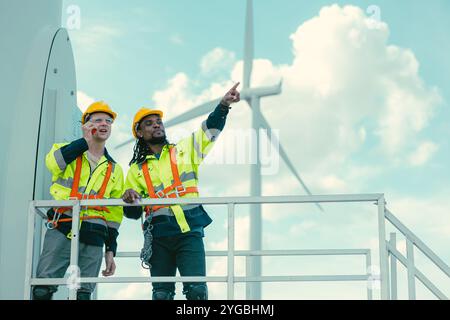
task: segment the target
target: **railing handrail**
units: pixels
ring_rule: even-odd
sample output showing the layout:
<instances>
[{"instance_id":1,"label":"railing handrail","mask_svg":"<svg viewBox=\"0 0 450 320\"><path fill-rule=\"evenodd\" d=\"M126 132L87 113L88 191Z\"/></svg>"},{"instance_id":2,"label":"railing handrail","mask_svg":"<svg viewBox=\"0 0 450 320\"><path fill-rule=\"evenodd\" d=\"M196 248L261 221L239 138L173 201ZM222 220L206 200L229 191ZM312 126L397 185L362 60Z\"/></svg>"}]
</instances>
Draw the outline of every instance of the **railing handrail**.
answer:
<instances>
[{"instance_id":1,"label":"railing handrail","mask_svg":"<svg viewBox=\"0 0 450 320\"><path fill-rule=\"evenodd\" d=\"M402 223L385 207L385 215L386 219L392 223L406 238L410 239L417 248L423 253L439 268L448 276L450 277L450 267L429 248L424 242Z\"/></svg>"},{"instance_id":2,"label":"railing handrail","mask_svg":"<svg viewBox=\"0 0 450 320\"><path fill-rule=\"evenodd\" d=\"M223 277L115 277L111 279L93 278L82 278L83 282L129 282L130 278L140 282L167 281L172 278L176 281L192 281L188 279L203 281L216 281L228 283L228 298L233 299L234 283L241 282L286 281L360 281L370 279L371 275L368 271L364 274L352 275L312 275L290 276L236 276L234 272L234 260L235 256L288 255L366 255L366 264L370 264L370 249L332 249L300 250L255 250L239 251L234 249L234 208L235 204L274 203L306 203L329 202L366 202L379 201L380 198L384 199L384 194L352 194L350 195L327 195L305 196L277 196L255 197L220 197L198 198L143 199L138 203L128 204L119 199L79 200L66 200L62 201L50 200L34 200L30 202L28 230L33 230L34 221L37 212L44 219L45 215L37 208L60 207L73 207L73 212L71 250L71 265L78 265L78 255L74 253L78 251L78 230L79 212L86 206L133 206L156 205L192 204L223 205L228 205L228 252L224 253L217 251L213 252L214 255L228 255L228 275ZM32 278L31 269L30 253L33 247L33 232L28 234L27 249L27 262L25 286L26 290L25 297L29 294L31 286L38 283L65 281L65 279L42 279ZM72 289L68 292L71 300L76 298L76 290ZM368 288L368 298L372 300L372 290Z\"/></svg>"},{"instance_id":3,"label":"railing handrail","mask_svg":"<svg viewBox=\"0 0 450 320\"><path fill-rule=\"evenodd\" d=\"M372 194L342 194L334 195L290 196L250 196L228 197L211 197L185 198L143 199L138 203L129 204L120 199L75 200L34 200L34 207L57 207L72 206L76 203L79 203L81 207L86 206L98 206L102 205L111 206L130 206L153 205L197 204L214 205L224 205L230 203L238 204L275 203L304 203L327 202L366 202L377 201L384 194L374 193Z\"/></svg>"},{"instance_id":4,"label":"railing handrail","mask_svg":"<svg viewBox=\"0 0 450 320\"><path fill-rule=\"evenodd\" d=\"M318 256L323 255L365 255L370 254L370 249L299 249L301 250L295 249L289 250L283 249L278 250L236 250L234 255L237 256L289 256L293 255L297 256L312 255ZM116 253L116 257L126 257L130 258L135 257L140 257L140 251L122 251ZM228 250L207 250L205 255L210 257L217 256L228 256Z\"/></svg>"},{"instance_id":5,"label":"railing handrail","mask_svg":"<svg viewBox=\"0 0 450 320\"><path fill-rule=\"evenodd\" d=\"M92 277L79 278L81 283L139 283L164 282L227 282L228 280L227 276L175 276L171 277L167 276L152 277L148 276L141 276L139 277L112 277L108 278ZM274 282L297 281L301 282L324 281L365 281L369 280L371 275L367 274L341 274L339 275L297 275L293 276L289 275L285 276L234 276L233 282ZM33 278L31 281L31 285L65 285L68 279L64 278Z\"/></svg>"},{"instance_id":6,"label":"railing handrail","mask_svg":"<svg viewBox=\"0 0 450 320\"><path fill-rule=\"evenodd\" d=\"M228 205L228 251L206 251L206 256L228 256L228 275L220 277L161 277L168 282L183 281L188 278L194 281L228 282L228 296L233 298L234 283L238 282L269 281L322 281L367 280L370 276L369 272L363 275L312 275L290 276L248 276L242 277L234 275L234 258L238 256L250 257L254 256L325 255L366 255L366 264L370 265L370 249L321 249L287 250L234 250L234 205L261 203L268 204L338 202L375 202L378 206L378 219L382 289L381 299L389 299L389 290L386 282L389 275L387 268L387 257L390 253L409 269L408 277L412 279L416 277L433 293L439 298L447 298L439 289L414 266L412 249L414 245L450 278L450 267L410 230L393 215L385 206L384 195L379 193L370 194L310 195L298 196L222 197L188 198L142 199L139 203L128 204L119 199L77 200L58 201L54 200L35 200L30 202L30 209L45 219L45 214L37 208L60 207L73 207L75 217L84 206L135 206L158 205L193 204L216 205ZM405 236L409 245L408 258L404 257L391 245L385 240L385 220L387 220ZM131 280L141 282L150 282L157 281L160 277L116 277L112 279L90 278L82 278L82 282L127 282ZM27 266L26 277L26 285L32 285L38 283L43 283L44 279L32 278L29 268ZM139 252L118 252L117 257L139 257ZM76 251L78 241L72 241L72 251ZM33 231L32 222L29 221L28 232ZM409 297L415 298L414 285ZM54 282L63 281L65 279L49 279ZM371 290L367 291L370 300L372 296ZM73 261L77 262L77 257L70 257ZM78 225L74 218L73 227ZM29 239L27 250L31 248ZM71 298L75 297L71 292Z\"/></svg>"}]
</instances>

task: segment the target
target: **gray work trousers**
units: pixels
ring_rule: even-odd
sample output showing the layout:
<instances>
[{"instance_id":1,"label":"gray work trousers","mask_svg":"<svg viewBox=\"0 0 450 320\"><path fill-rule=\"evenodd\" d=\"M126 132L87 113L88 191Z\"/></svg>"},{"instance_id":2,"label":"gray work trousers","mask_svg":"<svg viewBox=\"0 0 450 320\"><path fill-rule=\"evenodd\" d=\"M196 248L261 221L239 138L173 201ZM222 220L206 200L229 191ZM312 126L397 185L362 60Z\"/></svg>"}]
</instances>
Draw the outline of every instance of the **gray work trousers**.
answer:
<instances>
[{"instance_id":1,"label":"gray work trousers","mask_svg":"<svg viewBox=\"0 0 450 320\"><path fill-rule=\"evenodd\" d=\"M43 246L43 250L40 256L37 268L37 278L63 278L70 263L70 255L71 241L62 233L56 229L46 230ZM97 277L101 267L103 255L103 247L89 245L79 242L79 257L78 262L81 277ZM95 290L96 283L81 283L78 291L91 293ZM48 286L52 292L57 292L57 286Z\"/></svg>"}]
</instances>

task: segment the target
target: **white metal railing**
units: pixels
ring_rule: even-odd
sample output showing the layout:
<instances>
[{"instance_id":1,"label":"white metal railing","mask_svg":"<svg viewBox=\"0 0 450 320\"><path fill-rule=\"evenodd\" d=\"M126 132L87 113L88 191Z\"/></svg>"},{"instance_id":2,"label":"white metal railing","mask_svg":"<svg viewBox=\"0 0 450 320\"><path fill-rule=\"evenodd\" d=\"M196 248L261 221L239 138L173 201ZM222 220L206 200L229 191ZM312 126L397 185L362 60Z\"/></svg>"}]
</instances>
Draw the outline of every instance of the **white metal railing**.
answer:
<instances>
[{"instance_id":1,"label":"white metal railing","mask_svg":"<svg viewBox=\"0 0 450 320\"><path fill-rule=\"evenodd\" d=\"M405 236L406 240L406 257L396 249L396 233L390 233L390 241L386 241L386 246L390 255L391 295L391 299L397 299L397 260L401 262L407 269L408 287L408 298L415 301L416 297L415 278L419 279L436 297L442 300L448 300L448 297L441 291L421 272L415 267L414 250L415 246L448 277L450 278L450 267L427 246L410 230L403 224L386 208L385 211L385 218Z\"/></svg>"},{"instance_id":2,"label":"white metal railing","mask_svg":"<svg viewBox=\"0 0 450 320\"><path fill-rule=\"evenodd\" d=\"M370 264L370 249L304 250L271 250L249 251L236 251L234 245L234 205L264 203L318 203L357 202L376 202L378 209L379 259L380 267L380 290L381 299L389 299L389 273L388 252L394 252L386 242L385 233L385 219L390 217L386 212L384 194L353 194L349 195L323 195L299 196L236 197L186 198L154 199L144 199L138 204L125 204L121 199L97 200L73 200L61 201L45 200L31 201L29 206L27 252L24 298L30 299L31 285L66 285L66 278L43 279L33 278L33 255L34 227L37 214L47 220L46 216L39 208L60 207L73 207L73 212L71 250L70 265L78 266L78 229L80 208L86 206L131 206L154 205L189 204L228 205L228 251L208 251L206 256L227 256L227 276L187 277L143 277L81 278L79 282L106 283L176 282L180 281L199 282L227 282L227 299L234 299L234 284L240 282L318 281L366 281L374 278L367 268ZM269 256L272 255L365 255L367 273L356 275L263 276L253 277L243 276L236 276L234 270L234 257L239 256ZM118 253L118 257L139 256L134 251L125 253ZM76 290L72 289L69 293L69 299L76 299ZM372 300L372 289L368 286L367 297ZM418 272L414 272L416 276L423 279Z\"/></svg>"}]
</instances>

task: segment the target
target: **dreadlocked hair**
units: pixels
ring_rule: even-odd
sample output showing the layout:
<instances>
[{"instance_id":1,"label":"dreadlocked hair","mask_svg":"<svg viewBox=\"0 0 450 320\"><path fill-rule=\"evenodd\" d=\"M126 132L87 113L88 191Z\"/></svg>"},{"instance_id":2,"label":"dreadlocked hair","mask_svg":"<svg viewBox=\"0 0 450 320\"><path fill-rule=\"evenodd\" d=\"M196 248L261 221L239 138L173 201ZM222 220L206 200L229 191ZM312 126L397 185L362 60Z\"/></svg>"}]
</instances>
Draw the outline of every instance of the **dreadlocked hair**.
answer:
<instances>
[{"instance_id":1,"label":"dreadlocked hair","mask_svg":"<svg viewBox=\"0 0 450 320\"><path fill-rule=\"evenodd\" d=\"M142 138L139 138L136 142L134 147L133 150L133 156L130 162L129 163L130 167L133 163L139 163L144 161L147 155L151 153L150 149Z\"/></svg>"},{"instance_id":2,"label":"dreadlocked hair","mask_svg":"<svg viewBox=\"0 0 450 320\"><path fill-rule=\"evenodd\" d=\"M153 154L152 150L149 148L147 144L143 138L139 138L136 142L134 147L133 150L133 156L130 162L129 163L130 167L133 163L141 163L145 160L147 155L149 155ZM168 140L166 139L165 138L164 144L169 144Z\"/></svg>"}]
</instances>

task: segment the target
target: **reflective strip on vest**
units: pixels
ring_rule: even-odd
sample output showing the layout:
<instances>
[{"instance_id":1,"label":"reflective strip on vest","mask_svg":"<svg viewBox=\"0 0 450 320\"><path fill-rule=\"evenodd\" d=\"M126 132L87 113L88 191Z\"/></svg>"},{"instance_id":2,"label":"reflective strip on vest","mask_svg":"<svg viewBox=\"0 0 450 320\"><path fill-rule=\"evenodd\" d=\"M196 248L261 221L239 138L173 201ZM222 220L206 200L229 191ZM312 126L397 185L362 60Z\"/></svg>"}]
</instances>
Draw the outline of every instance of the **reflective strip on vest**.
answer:
<instances>
[{"instance_id":1,"label":"reflective strip on vest","mask_svg":"<svg viewBox=\"0 0 450 320\"><path fill-rule=\"evenodd\" d=\"M194 148L199 158L201 158L203 160L206 156L206 154L202 153L201 148L197 141L196 141L194 133L192 135L193 140Z\"/></svg>"},{"instance_id":2,"label":"reflective strip on vest","mask_svg":"<svg viewBox=\"0 0 450 320\"><path fill-rule=\"evenodd\" d=\"M180 176L180 178L181 182L185 182L193 179L197 179L197 174L193 171L189 172L183 172ZM175 182L173 178L171 181L172 185Z\"/></svg>"},{"instance_id":3,"label":"reflective strip on vest","mask_svg":"<svg viewBox=\"0 0 450 320\"><path fill-rule=\"evenodd\" d=\"M180 205L175 205L170 207L170 209L174 212L175 218L183 234L191 230L186 220L186 218L184 214L184 212Z\"/></svg>"},{"instance_id":4,"label":"reflective strip on vest","mask_svg":"<svg viewBox=\"0 0 450 320\"><path fill-rule=\"evenodd\" d=\"M209 141L214 142L218 137L221 132L222 131L216 128L208 129L207 124L206 126L206 121L203 121L201 125L201 127L202 129Z\"/></svg>"},{"instance_id":5,"label":"reflective strip on vest","mask_svg":"<svg viewBox=\"0 0 450 320\"><path fill-rule=\"evenodd\" d=\"M112 228L118 230L120 226L120 223L110 221L106 221L107 226L110 228Z\"/></svg>"},{"instance_id":6,"label":"reflective strip on vest","mask_svg":"<svg viewBox=\"0 0 450 320\"><path fill-rule=\"evenodd\" d=\"M57 164L61 171L64 171L67 165L67 164L64 159L62 153L61 149L59 149L55 151L54 154L53 154Z\"/></svg>"},{"instance_id":7,"label":"reflective strip on vest","mask_svg":"<svg viewBox=\"0 0 450 320\"><path fill-rule=\"evenodd\" d=\"M59 178L53 183L55 183L61 186L65 187L69 189L71 189L73 184L73 178L70 177L66 179L60 178Z\"/></svg>"},{"instance_id":8,"label":"reflective strip on vest","mask_svg":"<svg viewBox=\"0 0 450 320\"><path fill-rule=\"evenodd\" d=\"M100 225L105 226L107 226L107 224L105 220L99 218L96 218L92 219L87 219L83 220L82 219L83 223L91 223ZM80 221L81 223L81 220Z\"/></svg>"},{"instance_id":9,"label":"reflective strip on vest","mask_svg":"<svg viewBox=\"0 0 450 320\"><path fill-rule=\"evenodd\" d=\"M162 208L153 213L153 217L162 216L174 216L174 213L168 208ZM187 205L183 205L181 206L183 210L190 210L198 207L201 205L193 204L189 204Z\"/></svg>"},{"instance_id":10,"label":"reflective strip on vest","mask_svg":"<svg viewBox=\"0 0 450 320\"><path fill-rule=\"evenodd\" d=\"M81 174L82 166L82 156L78 156L76 160L76 165L73 180L70 197L74 198L78 198L79 200L86 199L103 199L104 194L106 190L109 180L111 176L112 170L114 166L113 163L109 162L107 168L104 179L100 188L97 194L90 194L86 195L79 192L79 186ZM109 212L108 208L104 207L90 206L86 208L99 211L104 211ZM58 212L66 212L71 208L60 208ZM90 193L94 193L93 189ZM87 186L83 188L84 190Z\"/></svg>"},{"instance_id":11,"label":"reflective strip on vest","mask_svg":"<svg viewBox=\"0 0 450 320\"><path fill-rule=\"evenodd\" d=\"M106 227L107 226L107 222L104 219L100 218L88 218L91 216L83 216L85 217L80 217L80 227L83 220L83 223L91 223L101 225ZM67 211L63 213L65 214L64 215L69 217L70 218L63 218L58 220L58 223L65 222L69 222L64 220L67 219L69 219L71 222L72 218L72 211Z\"/></svg>"},{"instance_id":12,"label":"reflective strip on vest","mask_svg":"<svg viewBox=\"0 0 450 320\"><path fill-rule=\"evenodd\" d=\"M186 188L182 185L177 165L176 154L176 147L169 147L170 160L171 166L172 175L174 183L170 186L164 189L165 190L172 188L172 190L167 192L171 192L177 187L181 187ZM170 207L180 228L183 234L191 230L190 228L183 211L182 207L179 205L172 205ZM155 192L148 166L147 162L142 163L142 169L145 180L147 187L149 197L154 198L158 198ZM173 197L177 195L171 194L164 194L163 197ZM161 209L161 206L152 206L158 208L154 213ZM151 208L151 206L147 206L146 208ZM196 187L191 187L196 189Z\"/></svg>"},{"instance_id":13,"label":"reflective strip on vest","mask_svg":"<svg viewBox=\"0 0 450 320\"><path fill-rule=\"evenodd\" d=\"M197 179L197 175L196 172L192 171L187 173L183 172L180 177L181 182L185 182L190 180ZM162 190L164 190L164 186L161 182L161 184L157 186L154 186L154 190L156 194L157 193ZM174 184L174 179L172 179L170 184Z\"/></svg>"}]
</instances>

